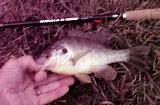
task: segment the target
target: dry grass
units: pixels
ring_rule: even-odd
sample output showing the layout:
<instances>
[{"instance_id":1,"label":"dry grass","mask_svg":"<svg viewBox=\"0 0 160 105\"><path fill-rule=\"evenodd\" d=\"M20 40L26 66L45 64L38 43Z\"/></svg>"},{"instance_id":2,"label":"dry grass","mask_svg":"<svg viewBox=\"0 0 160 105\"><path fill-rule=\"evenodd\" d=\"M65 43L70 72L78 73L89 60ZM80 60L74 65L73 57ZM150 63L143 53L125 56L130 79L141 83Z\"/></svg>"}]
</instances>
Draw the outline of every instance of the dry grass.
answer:
<instances>
[{"instance_id":1,"label":"dry grass","mask_svg":"<svg viewBox=\"0 0 160 105\"><path fill-rule=\"evenodd\" d=\"M58 38L65 35L69 32L68 30L80 29L87 32L97 31L101 33L105 32L111 34L113 37L111 41L105 46L115 49L119 49L131 47L141 45L145 45L149 46L153 49L150 54L145 61L147 66L145 70L146 71L138 70L135 68L127 66L122 63L117 64L113 64L113 67L117 69L118 75L114 81L110 82L98 79L92 78L94 82L89 85L85 85L81 84L77 81L71 88L69 93L62 98L52 103L51 105L113 105L111 104L120 105L160 105L160 81L159 83L160 75L160 21L146 21L142 22L138 21L122 21L118 19L113 21L106 21L106 23L93 28L93 23L83 23L61 24L37 26L20 27L8 28L4 28L0 29L0 63L1 67L10 57L16 57L21 56L25 54L30 54L36 57L41 53L46 46L51 45ZM123 13L124 11L148 8L155 8L160 7L160 0L0 0L0 21L6 21L4 22L15 21L35 20L44 19L48 19L60 17L66 17L81 16L102 14L113 13Z\"/></svg>"}]
</instances>

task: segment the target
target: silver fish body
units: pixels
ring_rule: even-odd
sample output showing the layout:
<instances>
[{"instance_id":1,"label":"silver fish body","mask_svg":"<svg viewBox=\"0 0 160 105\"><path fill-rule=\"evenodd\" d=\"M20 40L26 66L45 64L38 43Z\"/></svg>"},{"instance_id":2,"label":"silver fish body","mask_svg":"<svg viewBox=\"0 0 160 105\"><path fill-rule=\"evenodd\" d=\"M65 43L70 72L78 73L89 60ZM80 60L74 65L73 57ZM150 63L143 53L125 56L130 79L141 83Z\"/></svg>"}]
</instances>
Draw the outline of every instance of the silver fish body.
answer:
<instances>
[{"instance_id":1,"label":"silver fish body","mask_svg":"<svg viewBox=\"0 0 160 105\"><path fill-rule=\"evenodd\" d=\"M108 69L106 68L110 66L108 64L114 63L117 62L129 62L129 60L134 61L134 58L136 58L137 62L139 62L141 63L138 57L135 56L140 55L147 55L149 51L149 48L144 46L143 46L136 48L120 50L115 50L107 49L100 43L86 39L73 37L67 37L57 41L50 49L48 49L47 53L43 53L39 59L40 62L42 62L43 67L46 69L56 73L69 75L84 74L88 74L96 72L100 72L101 70Z\"/></svg>"}]
</instances>

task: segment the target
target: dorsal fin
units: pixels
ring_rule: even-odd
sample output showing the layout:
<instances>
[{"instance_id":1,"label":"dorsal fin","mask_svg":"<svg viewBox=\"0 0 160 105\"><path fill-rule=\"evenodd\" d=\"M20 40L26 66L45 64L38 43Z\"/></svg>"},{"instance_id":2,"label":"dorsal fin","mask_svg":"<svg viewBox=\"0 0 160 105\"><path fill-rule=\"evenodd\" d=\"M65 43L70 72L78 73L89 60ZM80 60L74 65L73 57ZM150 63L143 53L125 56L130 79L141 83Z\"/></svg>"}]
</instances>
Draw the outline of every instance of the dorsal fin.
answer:
<instances>
[{"instance_id":1,"label":"dorsal fin","mask_svg":"<svg viewBox=\"0 0 160 105\"><path fill-rule=\"evenodd\" d=\"M70 37L74 37L86 39L101 43L103 44L104 43L110 39L111 37L108 33L100 31L98 32L94 31L90 32L84 32L80 30L74 29L76 30L73 30L69 31L68 35L66 36Z\"/></svg>"}]
</instances>

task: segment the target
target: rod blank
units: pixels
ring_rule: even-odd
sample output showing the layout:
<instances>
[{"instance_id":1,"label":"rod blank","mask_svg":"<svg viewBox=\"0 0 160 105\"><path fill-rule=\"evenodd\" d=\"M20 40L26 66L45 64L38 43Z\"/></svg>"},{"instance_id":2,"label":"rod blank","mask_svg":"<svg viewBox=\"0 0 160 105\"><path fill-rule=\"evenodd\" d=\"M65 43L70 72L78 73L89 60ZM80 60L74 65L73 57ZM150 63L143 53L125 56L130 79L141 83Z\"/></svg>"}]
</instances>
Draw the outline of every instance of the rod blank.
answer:
<instances>
[{"instance_id":1,"label":"rod blank","mask_svg":"<svg viewBox=\"0 0 160 105\"><path fill-rule=\"evenodd\" d=\"M48 24L53 23L51 24L58 23L67 22L82 21L88 21L98 19L115 19L119 16L117 15L107 15L109 16L104 15L102 16L91 16L77 17L67 18L53 19L49 19L37 21L31 21L17 22L6 22L0 23L0 27L2 28L3 27L11 27L16 26L31 25L44 24Z\"/></svg>"}]
</instances>

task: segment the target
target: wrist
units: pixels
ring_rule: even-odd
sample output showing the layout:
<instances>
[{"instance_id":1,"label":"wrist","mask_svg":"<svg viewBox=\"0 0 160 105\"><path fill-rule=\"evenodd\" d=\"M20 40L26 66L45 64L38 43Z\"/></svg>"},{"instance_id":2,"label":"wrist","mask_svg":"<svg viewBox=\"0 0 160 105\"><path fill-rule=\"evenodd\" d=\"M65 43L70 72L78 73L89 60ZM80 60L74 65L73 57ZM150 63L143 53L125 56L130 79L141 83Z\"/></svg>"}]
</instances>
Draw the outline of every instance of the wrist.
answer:
<instances>
[{"instance_id":1,"label":"wrist","mask_svg":"<svg viewBox=\"0 0 160 105\"><path fill-rule=\"evenodd\" d=\"M7 98L6 99L6 95L5 91L0 91L0 105L10 105Z\"/></svg>"}]
</instances>

